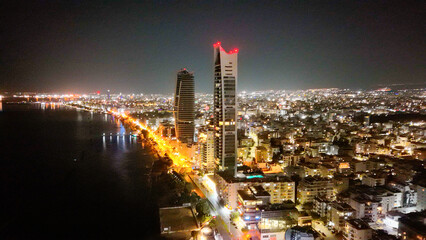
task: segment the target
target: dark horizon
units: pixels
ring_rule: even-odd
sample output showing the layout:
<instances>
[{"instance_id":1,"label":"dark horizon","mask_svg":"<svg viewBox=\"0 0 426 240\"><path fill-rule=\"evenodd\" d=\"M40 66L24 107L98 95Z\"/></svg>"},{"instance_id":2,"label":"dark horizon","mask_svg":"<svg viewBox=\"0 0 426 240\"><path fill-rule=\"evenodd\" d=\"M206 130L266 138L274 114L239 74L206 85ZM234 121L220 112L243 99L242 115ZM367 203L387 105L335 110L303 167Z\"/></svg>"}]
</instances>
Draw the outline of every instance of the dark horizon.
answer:
<instances>
[{"instance_id":1,"label":"dark horizon","mask_svg":"<svg viewBox=\"0 0 426 240\"><path fill-rule=\"evenodd\" d=\"M356 89L367 89L401 83L424 84L426 56L424 17L424 4L420 1L381 1L377 2L331 1L326 4L315 2L268 1L268 3L252 1L213 2L163 1L138 3L132 1L120 2L38 1L30 3L10 1L1 5L0 28L3 32L0 41L1 61L3 66L0 72L0 91L77 92L86 93L110 89L114 92L132 93L172 93L177 71L184 67L194 72L196 92L211 93L213 88L213 42L221 41L225 49L239 48L239 74L238 91L247 91L277 89L345 88Z\"/></svg>"},{"instance_id":2,"label":"dark horizon","mask_svg":"<svg viewBox=\"0 0 426 240\"><path fill-rule=\"evenodd\" d=\"M250 90L238 90L238 94L241 94L243 91L247 93L259 92L278 91L287 91L291 92L298 91L304 91L326 89L334 89L354 91L372 91L379 90L384 88L388 88L393 91L406 90L418 90L426 88L426 83L409 83L403 84L381 84L375 85L371 87L365 88L355 88L357 87L349 88L328 87L326 88L309 88L301 89L303 88L295 89L272 89ZM126 95L133 94L156 95L173 95L175 92L147 92L139 91L141 92L121 91L114 91L114 89L101 89L103 90L83 91L57 91L53 90L49 91L32 91L30 90L26 91L22 90L10 91L4 91L0 93L8 93L2 97L9 97L13 94L35 94L33 93L42 94L61 94L59 95L74 94L80 95L97 94L98 92L102 95L106 95L108 90L110 90L110 94L119 94ZM213 93L209 91L196 91L195 94L209 94L213 95Z\"/></svg>"}]
</instances>

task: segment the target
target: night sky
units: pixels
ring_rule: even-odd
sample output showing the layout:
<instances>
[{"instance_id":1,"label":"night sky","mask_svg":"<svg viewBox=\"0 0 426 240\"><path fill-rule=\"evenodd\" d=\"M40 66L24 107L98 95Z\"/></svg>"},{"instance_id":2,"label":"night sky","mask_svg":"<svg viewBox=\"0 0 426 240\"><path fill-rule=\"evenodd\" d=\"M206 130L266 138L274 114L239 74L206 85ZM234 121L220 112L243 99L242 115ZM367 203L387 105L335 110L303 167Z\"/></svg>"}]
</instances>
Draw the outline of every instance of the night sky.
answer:
<instances>
[{"instance_id":1,"label":"night sky","mask_svg":"<svg viewBox=\"0 0 426 240\"><path fill-rule=\"evenodd\" d=\"M175 83L175 74L181 68L185 67L194 72L197 92L213 92L213 43L220 41L225 49L239 48L239 90L298 89L335 87L360 89L400 83L425 84L426 74L426 5L423 1L201 1L92 1L0 1L0 91L30 91L81 92L107 91L129 93L172 93Z\"/></svg>"}]
</instances>

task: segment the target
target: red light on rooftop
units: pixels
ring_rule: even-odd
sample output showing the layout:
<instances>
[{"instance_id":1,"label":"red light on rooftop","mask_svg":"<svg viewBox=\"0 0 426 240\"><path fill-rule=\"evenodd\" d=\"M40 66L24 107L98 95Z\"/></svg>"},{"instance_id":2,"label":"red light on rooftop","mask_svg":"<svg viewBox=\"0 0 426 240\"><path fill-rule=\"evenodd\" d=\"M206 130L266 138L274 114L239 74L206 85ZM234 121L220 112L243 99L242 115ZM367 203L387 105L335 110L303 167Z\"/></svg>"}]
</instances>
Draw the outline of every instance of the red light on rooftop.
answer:
<instances>
[{"instance_id":1,"label":"red light on rooftop","mask_svg":"<svg viewBox=\"0 0 426 240\"><path fill-rule=\"evenodd\" d=\"M219 41L216 43L212 45L215 47L222 45L221 44L221 42Z\"/></svg>"},{"instance_id":2,"label":"red light on rooftop","mask_svg":"<svg viewBox=\"0 0 426 240\"><path fill-rule=\"evenodd\" d=\"M234 49L230 51L227 53L230 54L238 53L239 50L238 49Z\"/></svg>"}]
</instances>

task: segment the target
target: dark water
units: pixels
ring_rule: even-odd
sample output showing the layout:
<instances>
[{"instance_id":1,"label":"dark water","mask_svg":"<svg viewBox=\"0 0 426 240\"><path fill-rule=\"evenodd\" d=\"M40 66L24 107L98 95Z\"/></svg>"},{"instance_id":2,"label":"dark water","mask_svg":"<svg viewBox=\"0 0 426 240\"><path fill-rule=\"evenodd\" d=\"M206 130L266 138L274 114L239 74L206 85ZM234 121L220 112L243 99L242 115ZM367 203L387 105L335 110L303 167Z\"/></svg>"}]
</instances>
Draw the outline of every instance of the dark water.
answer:
<instances>
[{"instance_id":1,"label":"dark water","mask_svg":"<svg viewBox=\"0 0 426 240\"><path fill-rule=\"evenodd\" d=\"M157 211L150 197L146 166L150 166L152 159L136 140L128 135L123 125L111 116L81 111L72 108L37 104L27 105L7 104L3 103L0 119L0 239L154 239L159 229Z\"/></svg>"}]
</instances>

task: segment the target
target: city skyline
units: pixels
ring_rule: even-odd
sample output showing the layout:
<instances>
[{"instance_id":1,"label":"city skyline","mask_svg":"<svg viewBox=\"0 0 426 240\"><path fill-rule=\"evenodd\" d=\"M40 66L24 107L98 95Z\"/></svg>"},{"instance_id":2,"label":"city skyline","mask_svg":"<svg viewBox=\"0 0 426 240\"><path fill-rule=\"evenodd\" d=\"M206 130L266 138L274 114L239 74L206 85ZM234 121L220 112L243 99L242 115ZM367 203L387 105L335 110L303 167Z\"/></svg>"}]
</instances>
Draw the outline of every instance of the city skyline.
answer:
<instances>
[{"instance_id":1,"label":"city skyline","mask_svg":"<svg viewBox=\"0 0 426 240\"><path fill-rule=\"evenodd\" d=\"M209 45L218 41L226 42L225 48L242 48L240 76L244 80L240 86L240 90L331 88L370 89L402 82L416 84L424 83L424 29L421 24L423 18L420 5L399 2L387 3L350 3L330 2L330 4L273 2L266 6L255 3L234 2L227 4L216 4L209 2L197 5L183 4L178 1L155 4L143 3L122 4L111 2L100 4L95 2L78 4L68 2L58 3L33 3L22 6L11 3L2 8L5 12L1 27L6 33L2 46L4 69L0 74L0 91L93 92L112 89L116 92L127 92L164 93L173 92L174 71L183 65L191 69L199 76L195 92L211 92L213 87L209 82L212 72ZM188 21L180 12L189 12L196 21Z\"/></svg>"},{"instance_id":2,"label":"city skyline","mask_svg":"<svg viewBox=\"0 0 426 240\"><path fill-rule=\"evenodd\" d=\"M242 1L188 1L181 0L131 1L37 1L0 4L0 62L0 180L0 206L7 206L0 211L0 239L94 239L276 240L302 239L307 240L426 240L426 104L424 3L419 1Z\"/></svg>"},{"instance_id":3,"label":"city skyline","mask_svg":"<svg viewBox=\"0 0 426 240\"><path fill-rule=\"evenodd\" d=\"M7 134L2 146L14 145L4 149L5 155L18 160L22 158L21 151L6 150L34 144L41 147L39 152L30 148L30 157L21 163L37 165L47 152L55 164L58 160L58 153L51 148L52 144L39 144L38 138L58 144L59 158L76 172L89 171L95 174L83 174L91 179L96 176L109 179L104 181L81 180L100 201L113 201L116 209L116 201L102 193L104 188L111 189L122 200L121 205L128 209L127 195L140 206L159 211L160 219L157 223L148 217L153 213L136 211L136 217L147 219L117 223L121 229L133 223L138 223L125 235L164 236L177 239L179 235L198 235L201 240L205 234L216 240L250 239L283 240L299 236L312 240L319 234L331 240L356 238L366 240L398 239L417 239L425 236L420 230L425 228L415 224L424 222L426 201L424 160L426 156L424 89L416 89L364 91L339 89L321 89L291 92L275 91L261 91L241 94L236 100L238 49L227 51L221 47L221 43L214 43L215 74L213 78L216 89L214 94L192 95L192 74L185 69L177 72L175 99L162 95L129 95L105 94L52 96L43 94L4 96L0 105L0 121L20 127L4 127L13 130L14 134ZM180 116L176 117L176 110L185 110L185 115L194 121L194 143L181 142L179 131ZM87 189L77 193L66 190L74 199L84 198L81 204L93 207L92 200L87 201ZM45 207L51 212L78 211L72 206L58 202L59 208ZM191 117L192 109L177 109L184 91L187 96L185 105L193 104L195 119ZM57 166L48 164L31 174L43 176L49 169L57 171ZM65 144L59 140L65 137L75 138L64 142L78 143L85 133L86 144ZM127 188L116 189L110 184L111 174L117 176L112 182L124 184ZM100 227L111 221L102 214L96 214ZM77 128L64 134L50 129L54 123L59 124L55 129ZM106 215L115 220L128 215L126 211ZM106 168L96 163L96 155L104 162L113 159ZM144 185L152 189L154 200L142 197L149 193ZM36 233L41 236L55 233L42 231L38 226ZM91 229L71 232L77 234L99 231ZM38 216L41 225L50 220ZM66 146L76 148L72 151L61 151ZM30 144L17 144L27 137ZM139 233L141 221L147 230ZM7 234L17 235L11 226ZM123 230L114 230L114 234L123 235ZM76 226L84 219L76 216ZM17 114L23 117L4 120ZM186 221L185 227L175 222ZM55 227L63 224L55 219ZM15 215L13 209L5 215ZM50 186L42 183L39 188ZM141 168L133 169L136 163ZM12 137L19 140L7 141ZM110 150L119 152L108 154Z\"/></svg>"}]
</instances>

